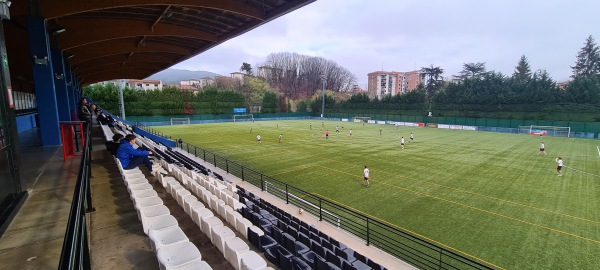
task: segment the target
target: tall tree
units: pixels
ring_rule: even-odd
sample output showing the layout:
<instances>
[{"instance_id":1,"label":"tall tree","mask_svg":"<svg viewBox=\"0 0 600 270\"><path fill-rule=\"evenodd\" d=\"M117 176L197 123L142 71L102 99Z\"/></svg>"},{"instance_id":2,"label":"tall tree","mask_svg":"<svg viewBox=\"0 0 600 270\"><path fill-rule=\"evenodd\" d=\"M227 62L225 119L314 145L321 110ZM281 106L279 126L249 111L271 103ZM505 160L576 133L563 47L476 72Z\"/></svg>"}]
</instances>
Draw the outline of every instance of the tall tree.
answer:
<instances>
[{"instance_id":1,"label":"tall tree","mask_svg":"<svg viewBox=\"0 0 600 270\"><path fill-rule=\"evenodd\" d=\"M525 55L522 55L517 65L513 74L513 78L517 79L517 80L522 82L531 79L531 71L530 66L528 62L528 60Z\"/></svg>"},{"instance_id":2,"label":"tall tree","mask_svg":"<svg viewBox=\"0 0 600 270\"><path fill-rule=\"evenodd\" d=\"M356 82L356 76L346 69L333 61L320 57L316 57L287 52L271 53L263 65L269 67L269 82L272 88L292 99L305 98L312 96L316 91L322 88L322 75L326 75L325 82L327 88L333 91L338 92L348 91Z\"/></svg>"},{"instance_id":3,"label":"tall tree","mask_svg":"<svg viewBox=\"0 0 600 270\"><path fill-rule=\"evenodd\" d=\"M428 99L430 100L440 87L442 85L441 82L441 74L443 74L444 70L440 67L435 67L431 64L430 67L425 67L421 68L421 72L423 72L427 78L426 83L426 91Z\"/></svg>"},{"instance_id":4,"label":"tall tree","mask_svg":"<svg viewBox=\"0 0 600 270\"><path fill-rule=\"evenodd\" d=\"M245 62L244 61L241 67L240 66L240 71L243 72L244 72L248 75L251 75L252 73L252 68L250 64Z\"/></svg>"},{"instance_id":5,"label":"tall tree","mask_svg":"<svg viewBox=\"0 0 600 270\"><path fill-rule=\"evenodd\" d=\"M596 75L600 74L600 52L598 47L595 43L594 38L590 35L586 40L584 45L578 53L575 66L572 66L573 73L572 77L574 78L578 76L585 76Z\"/></svg>"},{"instance_id":6,"label":"tall tree","mask_svg":"<svg viewBox=\"0 0 600 270\"><path fill-rule=\"evenodd\" d=\"M486 72L485 62L479 62L477 63L466 63L463 65L463 69L460 74L460 78L462 79L480 77L480 76L485 74Z\"/></svg>"}]
</instances>

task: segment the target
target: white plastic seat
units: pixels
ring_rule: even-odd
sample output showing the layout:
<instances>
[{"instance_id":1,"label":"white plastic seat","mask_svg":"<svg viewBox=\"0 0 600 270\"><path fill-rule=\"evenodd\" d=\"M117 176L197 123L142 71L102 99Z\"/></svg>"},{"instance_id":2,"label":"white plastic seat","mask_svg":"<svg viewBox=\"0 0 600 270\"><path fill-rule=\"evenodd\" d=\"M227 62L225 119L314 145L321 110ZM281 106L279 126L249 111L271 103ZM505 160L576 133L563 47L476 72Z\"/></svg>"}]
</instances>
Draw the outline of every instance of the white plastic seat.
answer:
<instances>
[{"instance_id":1,"label":"white plastic seat","mask_svg":"<svg viewBox=\"0 0 600 270\"><path fill-rule=\"evenodd\" d=\"M151 206L137 209L138 213L138 216L141 221L143 221L143 219L166 215L170 215L170 211L166 206L162 205L153 205L155 206Z\"/></svg>"},{"instance_id":2,"label":"white plastic seat","mask_svg":"<svg viewBox=\"0 0 600 270\"><path fill-rule=\"evenodd\" d=\"M247 231L249 227L253 226L252 222L245 218L241 217L241 218L236 219L236 230L241 234L247 239L248 239L247 235Z\"/></svg>"},{"instance_id":3,"label":"white plastic seat","mask_svg":"<svg viewBox=\"0 0 600 270\"><path fill-rule=\"evenodd\" d=\"M131 184L127 186L128 192L132 193L130 192L133 190L140 190L149 189L153 189L153 186L150 184L146 182L147 183Z\"/></svg>"},{"instance_id":4,"label":"white plastic seat","mask_svg":"<svg viewBox=\"0 0 600 270\"><path fill-rule=\"evenodd\" d=\"M202 257L197 247L193 243L189 242L182 242L176 244L165 246L157 250L157 255L160 269L172 269L186 265L195 261L201 261Z\"/></svg>"},{"instance_id":5,"label":"white plastic seat","mask_svg":"<svg viewBox=\"0 0 600 270\"><path fill-rule=\"evenodd\" d=\"M219 200L214 194L210 194L212 195L209 195L208 202L209 208L214 211L218 211L217 200Z\"/></svg>"},{"instance_id":6,"label":"white plastic seat","mask_svg":"<svg viewBox=\"0 0 600 270\"><path fill-rule=\"evenodd\" d=\"M164 188L167 188L167 182L173 180L171 181L176 181L175 178L168 176L163 176L162 178L162 182L160 183L162 183Z\"/></svg>"},{"instance_id":7,"label":"white plastic seat","mask_svg":"<svg viewBox=\"0 0 600 270\"><path fill-rule=\"evenodd\" d=\"M237 224L238 220L244 219L242 215L238 212L237 211L233 211L231 214L231 216L228 216L227 220L229 224L235 228L237 232Z\"/></svg>"},{"instance_id":8,"label":"white plastic seat","mask_svg":"<svg viewBox=\"0 0 600 270\"><path fill-rule=\"evenodd\" d=\"M164 215L162 216L158 216L150 218L144 218L142 221L143 228L145 233L148 234L148 233L150 229L159 230L166 229L171 227L178 226L177 220L172 216L170 215Z\"/></svg>"},{"instance_id":9,"label":"white plastic seat","mask_svg":"<svg viewBox=\"0 0 600 270\"><path fill-rule=\"evenodd\" d=\"M195 223L200 227L201 227L201 221L203 217L209 217L214 216L214 213L207 208L196 208L198 209L193 209L192 214L192 218Z\"/></svg>"},{"instance_id":10,"label":"white plastic seat","mask_svg":"<svg viewBox=\"0 0 600 270\"><path fill-rule=\"evenodd\" d=\"M198 201L197 197L194 195L192 194L187 195L189 196L184 196L183 199L183 207L185 212L189 215L191 215L191 204Z\"/></svg>"},{"instance_id":11,"label":"white plastic seat","mask_svg":"<svg viewBox=\"0 0 600 270\"><path fill-rule=\"evenodd\" d=\"M256 226L252 225L253 226L248 227L248 231L249 230L253 231L256 235L260 237L261 236L265 234L262 229Z\"/></svg>"},{"instance_id":12,"label":"white plastic seat","mask_svg":"<svg viewBox=\"0 0 600 270\"><path fill-rule=\"evenodd\" d=\"M210 239L211 237L212 229L215 227L224 225L223 223L218 217L214 216L205 216L201 218L201 229Z\"/></svg>"},{"instance_id":13,"label":"white plastic seat","mask_svg":"<svg viewBox=\"0 0 600 270\"><path fill-rule=\"evenodd\" d=\"M124 180L124 182L127 187L130 185L145 183L148 183L148 180L144 177L142 178L136 178L128 179Z\"/></svg>"},{"instance_id":14,"label":"white plastic seat","mask_svg":"<svg viewBox=\"0 0 600 270\"><path fill-rule=\"evenodd\" d=\"M225 249L224 256L227 261L237 270L241 269L240 257L244 253L250 251L250 249L246 242L240 238L236 237L225 240Z\"/></svg>"},{"instance_id":15,"label":"white plastic seat","mask_svg":"<svg viewBox=\"0 0 600 270\"><path fill-rule=\"evenodd\" d=\"M148 235L151 240L151 246L154 251L163 247L166 246L182 242L189 242L188 238L185 234L179 226L171 227L167 229L159 230L150 229Z\"/></svg>"},{"instance_id":16,"label":"white plastic seat","mask_svg":"<svg viewBox=\"0 0 600 270\"><path fill-rule=\"evenodd\" d=\"M227 206L225 202L223 200L219 199L218 199L216 203L217 205L217 211L218 215L224 219L226 218L225 211L225 206Z\"/></svg>"},{"instance_id":17,"label":"white plastic seat","mask_svg":"<svg viewBox=\"0 0 600 270\"><path fill-rule=\"evenodd\" d=\"M189 196L193 196L190 191L184 188L182 189L177 189L176 192L176 197L175 197L179 205L183 207L184 203L184 197Z\"/></svg>"},{"instance_id":18,"label":"white plastic seat","mask_svg":"<svg viewBox=\"0 0 600 270\"><path fill-rule=\"evenodd\" d=\"M208 190L204 188L205 189L201 189L202 195L201 197L202 201L206 203L209 208L210 208L209 201L210 203L210 195L213 195Z\"/></svg>"},{"instance_id":19,"label":"white plastic seat","mask_svg":"<svg viewBox=\"0 0 600 270\"><path fill-rule=\"evenodd\" d=\"M239 269L246 270L260 270L266 267L267 267L267 262L259 255L255 252L254 251L250 251L244 253L240 255L240 260L241 268Z\"/></svg>"},{"instance_id":20,"label":"white plastic seat","mask_svg":"<svg viewBox=\"0 0 600 270\"><path fill-rule=\"evenodd\" d=\"M157 192L155 190L151 189L146 189L144 190L132 190L130 194L131 199L135 202L137 199L151 197L158 196Z\"/></svg>"},{"instance_id":21,"label":"white plastic seat","mask_svg":"<svg viewBox=\"0 0 600 270\"><path fill-rule=\"evenodd\" d=\"M163 205L164 203L162 199L160 197L156 196L154 197L152 197L140 198L135 201L135 207L136 209L159 205Z\"/></svg>"},{"instance_id":22,"label":"white plastic seat","mask_svg":"<svg viewBox=\"0 0 600 270\"><path fill-rule=\"evenodd\" d=\"M194 261L178 267L170 268L170 270L212 270L212 269L208 263L204 261L200 260L202 261Z\"/></svg>"},{"instance_id":23,"label":"white plastic seat","mask_svg":"<svg viewBox=\"0 0 600 270\"><path fill-rule=\"evenodd\" d=\"M239 209L243 207L243 204L241 203L237 200L230 196L228 196L227 199L227 204L235 210Z\"/></svg>"},{"instance_id":24,"label":"white plastic seat","mask_svg":"<svg viewBox=\"0 0 600 270\"><path fill-rule=\"evenodd\" d=\"M224 254L224 249L225 241L228 239L233 238L236 236L234 231L232 231L229 227L225 226L217 226L212 228L211 235L211 242L218 248L220 252Z\"/></svg>"},{"instance_id":25,"label":"white plastic seat","mask_svg":"<svg viewBox=\"0 0 600 270\"><path fill-rule=\"evenodd\" d=\"M186 189L182 186L181 186L179 182L172 182L172 181L167 184L171 184L170 187L168 185L169 193L175 199L177 199L177 191L180 190L184 190Z\"/></svg>"}]
</instances>

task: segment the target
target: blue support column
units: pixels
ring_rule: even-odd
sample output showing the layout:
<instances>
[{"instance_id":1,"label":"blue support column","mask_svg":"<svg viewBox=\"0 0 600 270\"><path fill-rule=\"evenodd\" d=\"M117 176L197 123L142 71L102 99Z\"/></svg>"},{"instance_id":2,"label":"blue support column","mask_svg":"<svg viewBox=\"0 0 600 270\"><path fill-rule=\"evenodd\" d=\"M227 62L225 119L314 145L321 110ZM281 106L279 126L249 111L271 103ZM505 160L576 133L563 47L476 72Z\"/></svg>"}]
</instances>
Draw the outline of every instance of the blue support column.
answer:
<instances>
[{"instance_id":1,"label":"blue support column","mask_svg":"<svg viewBox=\"0 0 600 270\"><path fill-rule=\"evenodd\" d=\"M70 121L70 107L65 75L63 54L61 50L57 49L51 49L52 61L52 65L54 73L54 80L58 112L60 121Z\"/></svg>"},{"instance_id":2,"label":"blue support column","mask_svg":"<svg viewBox=\"0 0 600 270\"><path fill-rule=\"evenodd\" d=\"M27 25L30 51L33 58L33 72L36 97L38 101L38 111L42 141L42 145L46 146L51 145L60 145L61 143L59 120L53 71L46 20L29 16Z\"/></svg>"},{"instance_id":3,"label":"blue support column","mask_svg":"<svg viewBox=\"0 0 600 270\"><path fill-rule=\"evenodd\" d=\"M65 77L65 81L67 85L67 90L69 102L71 121L75 121L77 118L76 119L77 109L77 102L75 96L75 92L73 84L73 77L70 65L68 62L64 61Z\"/></svg>"}]
</instances>

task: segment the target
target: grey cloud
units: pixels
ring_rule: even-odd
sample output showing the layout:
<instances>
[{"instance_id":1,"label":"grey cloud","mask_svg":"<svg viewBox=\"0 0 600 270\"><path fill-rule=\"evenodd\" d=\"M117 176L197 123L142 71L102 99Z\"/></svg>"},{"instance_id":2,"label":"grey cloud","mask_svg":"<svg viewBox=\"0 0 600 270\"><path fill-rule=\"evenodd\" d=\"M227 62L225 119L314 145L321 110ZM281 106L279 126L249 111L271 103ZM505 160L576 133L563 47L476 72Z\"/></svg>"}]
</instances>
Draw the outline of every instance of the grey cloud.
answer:
<instances>
[{"instance_id":1,"label":"grey cloud","mask_svg":"<svg viewBox=\"0 0 600 270\"><path fill-rule=\"evenodd\" d=\"M495 70L510 75L520 56L526 54L533 69L545 69L558 81L567 79L571 72L569 66L574 63L576 54L587 36L591 34L600 42L600 16L596 15L600 7L600 2L579 0L572 1L562 0L535 1L520 0L489 1L473 0L432 0L428 1L406 0L320 0L269 23L177 66L202 66L210 71L225 73L236 71L242 62L261 63L270 52L287 51L326 57L339 63L357 75L362 86L366 81L366 73L383 69L401 71L434 64L446 70L445 76L458 73L465 62L486 62L488 70Z\"/></svg>"}]
</instances>

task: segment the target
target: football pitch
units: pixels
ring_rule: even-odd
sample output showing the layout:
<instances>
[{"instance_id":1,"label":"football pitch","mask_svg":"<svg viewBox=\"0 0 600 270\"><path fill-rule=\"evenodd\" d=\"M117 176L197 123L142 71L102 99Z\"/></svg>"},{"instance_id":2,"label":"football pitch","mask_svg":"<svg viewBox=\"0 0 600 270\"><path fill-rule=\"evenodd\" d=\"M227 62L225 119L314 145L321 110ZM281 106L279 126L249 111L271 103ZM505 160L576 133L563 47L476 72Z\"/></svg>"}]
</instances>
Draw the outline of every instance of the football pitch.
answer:
<instances>
[{"instance_id":1,"label":"football pitch","mask_svg":"<svg viewBox=\"0 0 600 270\"><path fill-rule=\"evenodd\" d=\"M165 126L154 128L170 135L309 192L325 197L482 260L497 268L516 269L597 269L600 265L600 157L600 140L441 129L409 127L314 120L289 120L189 125ZM369 166L371 177L370 188L363 185L363 166ZM557 176L555 159L558 155L564 159L563 176ZM545 142L547 155L538 153L541 141ZM406 140L405 150L400 147L400 137ZM257 133L262 137L261 143L257 143ZM412 131L415 138L413 143L409 138ZM283 134L283 141L279 144L278 137ZM325 131L329 130L329 139L325 138Z\"/></svg>"}]
</instances>

